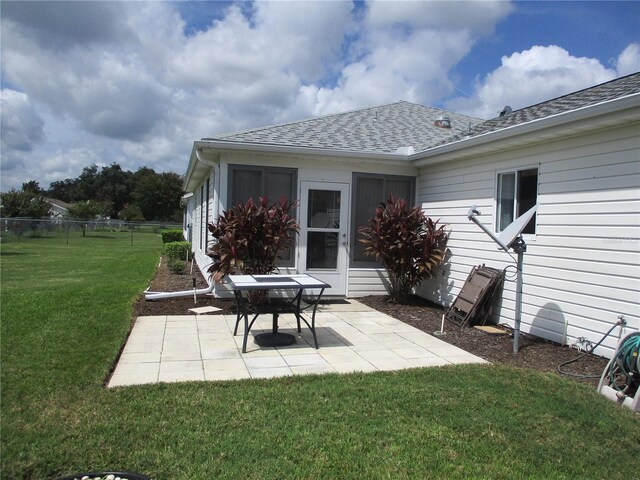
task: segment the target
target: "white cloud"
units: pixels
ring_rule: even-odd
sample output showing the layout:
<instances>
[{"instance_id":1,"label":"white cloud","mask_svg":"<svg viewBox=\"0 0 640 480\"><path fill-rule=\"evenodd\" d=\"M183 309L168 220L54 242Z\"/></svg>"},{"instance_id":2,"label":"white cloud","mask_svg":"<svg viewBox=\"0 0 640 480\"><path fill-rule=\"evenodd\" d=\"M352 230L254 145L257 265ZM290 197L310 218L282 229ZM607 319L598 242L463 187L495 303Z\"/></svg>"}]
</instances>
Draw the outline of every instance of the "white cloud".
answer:
<instances>
[{"instance_id":1,"label":"white cloud","mask_svg":"<svg viewBox=\"0 0 640 480\"><path fill-rule=\"evenodd\" d=\"M506 16L511 10L511 4L504 2L370 2L362 27L360 44L356 46L357 58L343 69L335 86L302 85L294 108L311 107L312 114L326 114L359 107L385 103L401 99L429 104L434 103L454 89L453 84L449 79L449 71L468 53L479 38L492 32L497 22Z\"/></svg>"},{"instance_id":2,"label":"white cloud","mask_svg":"<svg viewBox=\"0 0 640 480\"><path fill-rule=\"evenodd\" d=\"M3 90L2 105L2 187L19 186L29 175L43 183L78 176L84 166L94 163L105 166L117 161L124 169L135 170L141 166L183 173L193 140L228 132L405 99L426 104L436 104L455 91L451 73L481 39L491 39L497 24L513 10L511 3L500 1L464 2L368 2L363 5L349 1L261 2L215 6L215 20L196 29L185 23L178 11L191 8L189 3L153 2L6 2L2 4L1 37ZM613 78L617 73L603 67L596 59L576 58L559 47L535 47L505 56L500 67L480 80L473 97L450 102L459 110L493 117L505 105L522 106ZM616 65L619 76L639 68L640 46L632 44L619 55ZM205 3L192 8L210 8Z\"/></svg>"},{"instance_id":3,"label":"white cloud","mask_svg":"<svg viewBox=\"0 0 640 480\"><path fill-rule=\"evenodd\" d=\"M55 50L95 43L116 43L122 40L129 40L133 39L133 33L126 23L122 21L121 12L122 5L115 2L82 2L60 1L56 2L40 1L30 1L28 2L7 2L2 4L2 12L3 18L10 21L20 31L23 36L32 38L39 44L48 49Z\"/></svg>"},{"instance_id":4,"label":"white cloud","mask_svg":"<svg viewBox=\"0 0 640 480\"><path fill-rule=\"evenodd\" d=\"M339 55L345 33L352 20L353 4L348 1L333 2L319 1L310 1L297 4L289 2L261 2L256 4L255 21L261 36L268 37L272 53L271 60L278 64L283 64L294 70L303 83L313 82L321 79L332 66Z\"/></svg>"},{"instance_id":5,"label":"white cloud","mask_svg":"<svg viewBox=\"0 0 640 480\"><path fill-rule=\"evenodd\" d=\"M2 136L2 150L17 150L23 152L28 152L32 150L35 143L39 143L43 141L45 137L43 128L44 122L30 101L29 97L24 93L9 89L2 89L0 96L0 103L1 107L0 112Z\"/></svg>"},{"instance_id":6,"label":"white cloud","mask_svg":"<svg viewBox=\"0 0 640 480\"><path fill-rule=\"evenodd\" d=\"M52 155L45 158L38 163L43 173L42 180L48 183L59 180L76 177L80 174L83 168L95 164L101 166L106 166L102 161L102 157L101 152L87 146L88 147L66 149L63 151L56 152Z\"/></svg>"},{"instance_id":7,"label":"white cloud","mask_svg":"<svg viewBox=\"0 0 640 480\"><path fill-rule=\"evenodd\" d=\"M447 108L481 118L492 118L497 116L504 106L508 105L515 110L614 79L617 75L615 71L605 68L597 59L572 56L561 47L553 46L538 46L502 57L502 65L487 75L477 86L474 94L469 98L453 99L447 103Z\"/></svg>"},{"instance_id":8,"label":"white cloud","mask_svg":"<svg viewBox=\"0 0 640 480\"><path fill-rule=\"evenodd\" d=\"M66 111L79 121L83 128L95 134L115 139L142 140L164 116L170 104L170 90L160 84L146 72L144 66L127 65L110 55L101 61L95 76L77 78L67 97Z\"/></svg>"},{"instance_id":9,"label":"white cloud","mask_svg":"<svg viewBox=\"0 0 640 480\"><path fill-rule=\"evenodd\" d=\"M290 119L289 107L299 88L308 81L320 81L327 71L327 65L334 65L339 55L345 32L351 27L351 2L260 2L255 5L253 17L248 19L238 6L230 6L222 20L214 22L210 28L187 39L183 47L170 62L169 77L171 83L184 87L188 95L195 95L202 101L222 107L230 118L243 118L242 128L269 123L279 118ZM307 110L305 116L312 112ZM207 132L211 135L218 132Z\"/></svg>"},{"instance_id":10,"label":"white cloud","mask_svg":"<svg viewBox=\"0 0 640 480\"><path fill-rule=\"evenodd\" d=\"M26 161L22 165L17 165L13 168L3 168L2 177L2 191L7 191L11 188L19 188L24 183L31 180L39 181L41 187L46 188L50 182L76 177L80 174L83 168L92 164L101 164L101 158L100 151L87 147L78 149L74 148L66 148L62 151L58 151L48 155L37 153L29 158L28 166Z\"/></svg>"},{"instance_id":11,"label":"white cloud","mask_svg":"<svg viewBox=\"0 0 640 480\"><path fill-rule=\"evenodd\" d=\"M305 11L315 5L324 6L326 11L332 3L290 3L267 2L257 4L254 20L247 18L238 6L231 6L223 19L215 22L210 28L187 39L183 49L175 55L170 65L171 81L208 90L202 92L214 96L243 84L259 83L262 79L293 70L301 77L312 76L321 72L318 62L326 52L326 46L336 42L326 32L327 22L320 17L316 28L306 33L295 29L300 18L317 17L317 12ZM348 10L345 15L335 15L332 19L333 28L349 21ZM343 35L339 31L336 38L341 39ZM215 85L217 89L209 90L210 85Z\"/></svg>"},{"instance_id":12,"label":"white cloud","mask_svg":"<svg viewBox=\"0 0 640 480\"><path fill-rule=\"evenodd\" d=\"M5 191L12 187L19 187L24 180L22 177L28 160L36 146L45 141L44 122L32 104L30 98L24 93L8 89L3 89L0 93L0 102L1 160L2 172L0 190Z\"/></svg>"},{"instance_id":13,"label":"white cloud","mask_svg":"<svg viewBox=\"0 0 640 480\"><path fill-rule=\"evenodd\" d=\"M632 43L624 49L618 57L616 64L616 68L619 76L623 76L638 72L640 71L640 44L636 43Z\"/></svg>"},{"instance_id":14,"label":"white cloud","mask_svg":"<svg viewBox=\"0 0 640 480\"><path fill-rule=\"evenodd\" d=\"M349 2L257 2L250 6L230 4L208 27L196 32L188 31L174 4L161 2L48 2L3 6L2 29L2 66L4 78L43 108L40 116L45 119L49 142L30 155L28 169L38 178L56 180L79 175L82 161L107 165L115 161L132 171L142 165L181 172L194 139L222 133L401 99L431 104L453 88L447 73L470 50L476 40L492 31L496 22L509 13L511 6L504 2L430 2L368 3L364 9ZM94 155L88 156L84 148L90 148ZM461 14L473 12L472 18ZM61 165L68 158L67 169Z\"/></svg>"},{"instance_id":15,"label":"white cloud","mask_svg":"<svg viewBox=\"0 0 640 480\"><path fill-rule=\"evenodd\" d=\"M439 30L445 33L452 30L471 30L481 35L486 35L492 33L495 27L496 21L504 17L513 10L513 6L508 2L500 1L461 1L449 2L403 1L399 2L382 1L378 2L370 2L367 21L372 26L376 28L393 28L400 32L404 30L401 26L409 25L413 28L427 28Z\"/></svg>"},{"instance_id":16,"label":"white cloud","mask_svg":"<svg viewBox=\"0 0 640 480\"><path fill-rule=\"evenodd\" d=\"M98 2L70 3L43 2L28 6L24 15L21 8L16 9L20 14L3 17L3 71L10 82L19 86L41 104L46 105L56 114L74 119L78 128L109 138L141 140L163 116L169 93L150 72L151 64L144 61L138 52L144 49L126 23L126 3L114 11L112 5ZM55 38L61 37L69 26L65 13L82 23L78 16L86 16L85 22L91 26L96 16L104 15L104 26L94 31L80 27L69 28L66 39L51 44L44 35L52 31ZM45 21L48 15L53 19L51 26ZM39 12L34 18L26 14ZM33 29L39 33L30 35ZM11 5L10 12L17 6Z\"/></svg>"},{"instance_id":17,"label":"white cloud","mask_svg":"<svg viewBox=\"0 0 640 480\"><path fill-rule=\"evenodd\" d=\"M258 2L246 9L232 4L208 28L187 37L184 23L173 5L166 3L47 2L8 6L2 17L3 73L8 80L49 110L45 117L64 125L76 135L62 134L73 158L85 158L76 154L88 143L94 144L98 163L122 162L123 168L135 168L136 163L181 171L193 139L256 126L403 99L431 103L453 88L446 74L469 50L477 38L487 33L512 8L505 2L468 3L463 9L474 12L473 19L467 20L457 3L404 2L393 8L387 3L368 3L364 18L355 16L353 2ZM47 159L60 159L61 144L54 142L32 158L34 171L48 165ZM55 167L46 178L67 173ZM49 126L59 136L61 129Z\"/></svg>"}]
</instances>

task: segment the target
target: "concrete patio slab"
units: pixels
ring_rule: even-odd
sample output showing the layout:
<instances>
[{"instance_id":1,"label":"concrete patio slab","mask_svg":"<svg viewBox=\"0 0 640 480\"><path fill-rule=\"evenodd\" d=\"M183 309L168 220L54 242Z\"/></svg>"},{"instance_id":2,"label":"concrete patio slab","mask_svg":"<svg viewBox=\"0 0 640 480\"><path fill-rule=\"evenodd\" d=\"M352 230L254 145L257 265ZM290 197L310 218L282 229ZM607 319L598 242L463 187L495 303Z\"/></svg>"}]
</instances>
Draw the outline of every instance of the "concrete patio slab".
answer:
<instances>
[{"instance_id":1,"label":"concrete patio slab","mask_svg":"<svg viewBox=\"0 0 640 480\"><path fill-rule=\"evenodd\" d=\"M246 353L242 353L242 324L237 335L233 337L236 315L212 314L138 317L109 383L109 387L165 382L235 380L253 378L269 378L295 375L384 371L465 363L486 363L486 361L402 322L350 299L320 305L316 318L316 332L320 349L314 349L312 333L303 325L301 334L296 331L295 315L282 315L280 319L280 331L296 335L295 345L279 348L260 347L253 342L253 336L271 329L271 317L259 318L251 331Z\"/></svg>"}]
</instances>

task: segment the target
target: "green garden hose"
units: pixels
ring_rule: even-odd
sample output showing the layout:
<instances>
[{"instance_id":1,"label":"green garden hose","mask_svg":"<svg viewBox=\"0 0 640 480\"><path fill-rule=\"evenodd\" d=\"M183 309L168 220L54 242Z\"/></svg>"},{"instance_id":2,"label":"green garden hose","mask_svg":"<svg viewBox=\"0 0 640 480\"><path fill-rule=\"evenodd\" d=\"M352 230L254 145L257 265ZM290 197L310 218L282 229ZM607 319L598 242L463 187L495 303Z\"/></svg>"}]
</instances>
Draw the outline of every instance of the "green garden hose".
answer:
<instances>
[{"instance_id":1,"label":"green garden hose","mask_svg":"<svg viewBox=\"0 0 640 480\"><path fill-rule=\"evenodd\" d=\"M617 350L614 360L610 363L609 374L610 387L621 393L626 393L630 390L637 389L640 378L640 332L639 334L630 336L625 339Z\"/></svg>"},{"instance_id":2,"label":"green garden hose","mask_svg":"<svg viewBox=\"0 0 640 480\"><path fill-rule=\"evenodd\" d=\"M570 376L587 379L600 378L602 374L601 373L595 374L579 374L566 371L561 367L574 363L588 355L592 353L609 335L616 327L626 325L626 322L623 316L620 316L618 320L605 334L601 339L586 352L579 356L574 359L566 361L558 365L557 370L560 374Z\"/></svg>"}]
</instances>

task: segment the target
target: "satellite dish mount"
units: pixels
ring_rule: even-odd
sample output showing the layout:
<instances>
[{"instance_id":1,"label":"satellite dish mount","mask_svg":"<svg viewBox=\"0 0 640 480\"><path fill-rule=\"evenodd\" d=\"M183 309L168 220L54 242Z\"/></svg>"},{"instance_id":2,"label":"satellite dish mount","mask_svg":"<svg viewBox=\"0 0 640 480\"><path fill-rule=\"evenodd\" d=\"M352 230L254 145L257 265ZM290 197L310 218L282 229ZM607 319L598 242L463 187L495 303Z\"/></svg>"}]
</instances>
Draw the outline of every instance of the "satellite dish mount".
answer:
<instances>
[{"instance_id":1,"label":"satellite dish mount","mask_svg":"<svg viewBox=\"0 0 640 480\"><path fill-rule=\"evenodd\" d=\"M524 229L535 214L537 210L537 204L519 217L497 236L484 225L477 218L480 214L475 205L469 209L467 217L482 229L486 233L499 245L499 249L504 250L516 263L517 274L516 281L516 297L514 327L514 335L513 352L518 354L520 328L522 309L522 291L523 283L522 270L524 254L526 251L526 244L521 234ZM512 249L517 256L515 259L508 249Z\"/></svg>"}]
</instances>

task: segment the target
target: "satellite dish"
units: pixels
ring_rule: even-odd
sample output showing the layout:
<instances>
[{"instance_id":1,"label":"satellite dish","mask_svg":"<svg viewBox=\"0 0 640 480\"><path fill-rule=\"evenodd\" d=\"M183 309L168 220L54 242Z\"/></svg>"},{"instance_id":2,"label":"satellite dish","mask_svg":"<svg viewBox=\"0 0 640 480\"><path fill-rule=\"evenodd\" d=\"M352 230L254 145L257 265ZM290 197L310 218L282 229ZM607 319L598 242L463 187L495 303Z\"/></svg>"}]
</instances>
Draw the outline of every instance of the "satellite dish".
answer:
<instances>
[{"instance_id":1,"label":"satellite dish","mask_svg":"<svg viewBox=\"0 0 640 480\"><path fill-rule=\"evenodd\" d=\"M508 105L503 108L503 110L499 113L499 117L502 117L511 113L512 113L512 108Z\"/></svg>"},{"instance_id":2,"label":"satellite dish","mask_svg":"<svg viewBox=\"0 0 640 480\"><path fill-rule=\"evenodd\" d=\"M510 247L515 240L522 232L529 222L537 210L537 204L519 217L500 233L497 243L506 251L508 247Z\"/></svg>"}]
</instances>

